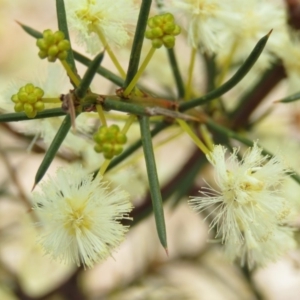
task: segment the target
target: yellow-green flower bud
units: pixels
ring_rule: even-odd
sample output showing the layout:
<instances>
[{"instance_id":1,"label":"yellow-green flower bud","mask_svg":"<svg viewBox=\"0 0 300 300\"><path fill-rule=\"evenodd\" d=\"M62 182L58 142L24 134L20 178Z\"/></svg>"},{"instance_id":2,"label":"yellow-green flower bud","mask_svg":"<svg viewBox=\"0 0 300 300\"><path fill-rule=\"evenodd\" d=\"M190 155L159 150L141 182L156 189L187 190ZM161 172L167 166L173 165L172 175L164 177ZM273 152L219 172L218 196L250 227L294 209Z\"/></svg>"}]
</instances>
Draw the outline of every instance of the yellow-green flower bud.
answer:
<instances>
[{"instance_id":1,"label":"yellow-green flower bud","mask_svg":"<svg viewBox=\"0 0 300 300\"><path fill-rule=\"evenodd\" d=\"M96 144L94 147L95 152L100 153L102 152L102 146L100 144Z\"/></svg>"},{"instance_id":2,"label":"yellow-green flower bud","mask_svg":"<svg viewBox=\"0 0 300 300\"><path fill-rule=\"evenodd\" d=\"M30 103L34 103L38 100L37 99L36 95L32 94L29 94L27 97L27 102Z\"/></svg>"},{"instance_id":3,"label":"yellow-green flower bud","mask_svg":"<svg viewBox=\"0 0 300 300\"><path fill-rule=\"evenodd\" d=\"M116 142L119 144L125 144L127 142L127 138L126 135L120 132L119 132L116 137Z\"/></svg>"},{"instance_id":4,"label":"yellow-green flower bud","mask_svg":"<svg viewBox=\"0 0 300 300\"><path fill-rule=\"evenodd\" d=\"M103 153L103 154L106 160L107 159L112 159L114 155L112 154L114 153L110 152L108 153Z\"/></svg>"},{"instance_id":5,"label":"yellow-green flower bud","mask_svg":"<svg viewBox=\"0 0 300 300\"><path fill-rule=\"evenodd\" d=\"M36 44L40 50L38 54L41 59L43 59L47 57L48 61L52 62L56 61L57 58L61 60L65 60L67 58L68 52L66 52L70 49L70 45L69 41L64 39L65 38L63 32L59 31L53 33L51 30L45 30L43 33L43 38L37 40Z\"/></svg>"},{"instance_id":6,"label":"yellow-green flower bud","mask_svg":"<svg viewBox=\"0 0 300 300\"><path fill-rule=\"evenodd\" d=\"M113 151L114 155L118 155L122 153L123 149L124 148L120 145L116 144L115 143Z\"/></svg>"},{"instance_id":7,"label":"yellow-green flower bud","mask_svg":"<svg viewBox=\"0 0 300 300\"><path fill-rule=\"evenodd\" d=\"M15 112L20 112L24 111L24 107L23 103L19 102L15 104L14 108Z\"/></svg>"},{"instance_id":8,"label":"yellow-green flower bud","mask_svg":"<svg viewBox=\"0 0 300 300\"><path fill-rule=\"evenodd\" d=\"M58 47L55 45L51 46L50 46L48 50L48 56L49 56L53 57L57 55L59 51Z\"/></svg>"},{"instance_id":9,"label":"yellow-green flower bud","mask_svg":"<svg viewBox=\"0 0 300 300\"><path fill-rule=\"evenodd\" d=\"M118 126L114 124L110 126L109 129L110 132L115 134L119 132L120 130L119 126Z\"/></svg>"},{"instance_id":10,"label":"yellow-green flower bud","mask_svg":"<svg viewBox=\"0 0 300 300\"><path fill-rule=\"evenodd\" d=\"M44 51L47 50L48 45L47 44L44 39L37 39L36 44L41 51L44 50Z\"/></svg>"},{"instance_id":11,"label":"yellow-green flower bud","mask_svg":"<svg viewBox=\"0 0 300 300\"><path fill-rule=\"evenodd\" d=\"M152 31L152 37L154 38L158 38L163 36L164 34L163 30L161 28L157 27L155 28L153 28Z\"/></svg>"},{"instance_id":12,"label":"yellow-green flower bud","mask_svg":"<svg viewBox=\"0 0 300 300\"><path fill-rule=\"evenodd\" d=\"M152 40L152 46L155 48L159 48L163 45L168 48L174 47L175 43L175 36L181 32L181 28L174 22L174 16L169 13L158 15L153 17L149 19L147 23L150 28L145 31L145 38Z\"/></svg>"},{"instance_id":13,"label":"yellow-green flower bud","mask_svg":"<svg viewBox=\"0 0 300 300\"><path fill-rule=\"evenodd\" d=\"M41 101L37 101L34 105L35 110L37 110L39 112L44 110L45 108L45 104Z\"/></svg>"},{"instance_id":14,"label":"yellow-green flower bud","mask_svg":"<svg viewBox=\"0 0 300 300\"><path fill-rule=\"evenodd\" d=\"M57 45L58 49L61 51L66 51L70 49L70 42L67 40L64 40L60 41Z\"/></svg>"},{"instance_id":15,"label":"yellow-green flower bud","mask_svg":"<svg viewBox=\"0 0 300 300\"><path fill-rule=\"evenodd\" d=\"M46 58L48 56L47 51L43 50L41 50L38 52L38 56L42 59Z\"/></svg>"},{"instance_id":16,"label":"yellow-green flower bud","mask_svg":"<svg viewBox=\"0 0 300 300\"><path fill-rule=\"evenodd\" d=\"M45 106L42 100L43 94L44 96L44 91L38 87L36 87L32 84L30 83L20 88L17 94L12 95L11 99L15 104L14 108L15 112L20 112L24 111L26 113L27 117L31 118L35 117L38 111L40 111L44 110Z\"/></svg>"},{"instance_id":17,"label":"yellow-green flower bud","mask_svg":"<svg viewBox=\"0 0 300 300\"><path fill-rule=\"evenodd\" d=\"M16 95L18 95L19 101L24 102L28 101L27 100L28 94L25 92L21 92Z\"/></svg>"},{"instance_id":18,"label":"yellow-green flower bud","mask_svg":"<svg viewBox=\"0 0 300 300\"><path fill-rule=\"evenodd\" d=\"M175 37L172 35L167 35L162 38L163 44L164 44L166 48L173 48L175 44Z\"/></svg>"},{"instance_id":19,"label":"yellow-green flower bud","mask_svg":"<svg viewBox=\"0 0 300 300\"><path fill-rule=\"evenodd\" d=\"M112 152L113 147L112 144L108 143L105 143L101 146L103 146L103 151L104 153L108 153Z\"/></svg>"},{"instance_id":20,"label":"yellow-green flower bud","mask_svg":"<svg viewBox=\"0 0 300 300\"><path fill-rule=\"evenodd\" d=\"M152 45L153 47L158 49L159 48L163 45L163 43L161 39L153 39L152 41Z\"/></svg>"},{"instance_id":21,"label":"yellow-green flower bud","mask_svg":"<svg viewBox=\"0 0 300 300\"><path fill-rule=\"evenodd\" d=\"M149 39L153 39L153 37L152 30L150 29L148 30L146 30L145 33L145 38Z\"/></svg>"},{"instance_id":22,"label":"yellow-green flower bud","mask_svg":"<svg viewBox=\"0 0 300 300\"><path fill-rule=\"evenodd\" d=\"M11 96L11 100L15 103L18 103L19 101L18 94L15 94Z\"/></svg>"},{"instance_id":23,"label":"yellow-green flower bud","mask_svg":"<svg viewBox=\"0 0 300 300\"><path fill-rule=\"evenodd\" d=\"M37 115L37 111L34 110L34 111L26 113L27 112L25 112L28 118L33 118Z\"/></svg>"},{"instance_id":24,"label":"yellow-green flower bud","mask_svg":"<svg viewBox=\"0 0 300 300\"><path fill-rule=\"evenodd\" d=\"M168 34L172 34L176 26L174 23L168 22L164 24L163 27L163 31Z\"/></svg>"},{"instance_id":25,"label":"yellow-green flower bud","mask_svg":"<svg viewBox=\"0 0 300 300\"><path fill-rule=\"evenodd\" d=\"M34 92L35 96L36 94L37 99L39 99L43 97L44 96L44 92L41 88L37 87L35 87Z\"/></svg>"},{"instance_id":26,"label":"yellow-green flower bud","mask_svg":"<svg viewBox=\"0 0 300 300\"><path fill-rule=\"evenodd\" d=\"M170 13L165 13L167 14L163 14L162 17L165 22L169 22L174 23L174 16Z\"/></svg>"},{"instance_id":27,"label":"yellow-green flower bud","mask_svg":"<svg viewBox=\"0 0 300 300\"><path fill-rule=\"evenodd\" d=\"M173 31L173 35L175 35L175 36L180 34L181 32L181 27L176 24L175 23L175 27Z\"/></svg>"},{"instance_id":28,"label":"yellow-green flower bud","mask_svg":"<svg viewBox=\"0 0 300 300\"><path fill-rule=\"evenodd\" d=\"M24 105L24 110L26 114L28 113L32 113L34 110L33 106L31 104L27 103L26 103Z\"/></svg>"},{"instance_id":29,"label":"yellow-green flower bud","mask_svg":"<svg viewBox=\"0 0 300 300\"><path fill-rule=\"evenodd\" d=\"M110 127L105 126L101 126L98 130L93 136L94 141L96 142L96 147L95 145L94 150L99 153L103 151L103 154L106 159L109 159L114 158L112 157L121 153L123 149L122 145L126 143L127 139L125 134L121 132L119 126L115 125L111 125Z\"/></svg>"},{"instance_id":30,"label":"yellow-green flower bud","mask_svg":"<svg viewBox=\"0 0 300 300\"><path fill-rule=\"evenodd\" d=\"M61 41L65 39L65 36L63 32L62 31L58 31L53 34L55 42L55 43L59 43Z\"/></svg>"},{"instance_id":31,"label":"yellow-green flower bud","mask_svg":"<svg viewBox=\"0 0 300 300\"><path fill-rule=\"evenodd\" d=\"M26 84L24 88L25 92L29 94L29 93L33 93L35 88L33 84L29 83L30 84Z\"/></svg>"}]
</instances>

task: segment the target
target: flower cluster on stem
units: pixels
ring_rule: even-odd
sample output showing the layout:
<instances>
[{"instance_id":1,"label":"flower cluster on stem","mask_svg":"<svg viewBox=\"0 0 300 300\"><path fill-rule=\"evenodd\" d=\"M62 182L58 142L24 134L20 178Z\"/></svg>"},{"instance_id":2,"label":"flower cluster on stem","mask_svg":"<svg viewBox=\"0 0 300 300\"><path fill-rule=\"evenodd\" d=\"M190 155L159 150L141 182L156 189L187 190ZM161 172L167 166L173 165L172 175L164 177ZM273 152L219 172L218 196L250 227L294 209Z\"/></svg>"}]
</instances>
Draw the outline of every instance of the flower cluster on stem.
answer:
<instances>
[{"instance_id":1,"label":"flower cluster on stem","mask_svg":"<svg viewBox=\"0 0 300 300\"><path fill-rule=\"evenodd\" d=\"M199 212L206 211L209 217L213 217L209 227L216 230L215 238L220 239L225 247L225 251L231 260L240 258L243 265L247 261L250 268L256 265L264 265L269 262L275 260L287 250L294 246L293 234L291 229L287 226L291 209L289 202L285 198L281 188L286 176L287 171L282 161L277 157L263 156L260 148L255 143L243 156L240 161L238 157L238 149L235 149L229 158L225 159L226 148L220 145L215 146L213 150L207 157L215 169L215 180L219 190L217 190L210 186L202 188L200 197L192 197L189 202L193 209Z\"/></svg>"}]
</instances>

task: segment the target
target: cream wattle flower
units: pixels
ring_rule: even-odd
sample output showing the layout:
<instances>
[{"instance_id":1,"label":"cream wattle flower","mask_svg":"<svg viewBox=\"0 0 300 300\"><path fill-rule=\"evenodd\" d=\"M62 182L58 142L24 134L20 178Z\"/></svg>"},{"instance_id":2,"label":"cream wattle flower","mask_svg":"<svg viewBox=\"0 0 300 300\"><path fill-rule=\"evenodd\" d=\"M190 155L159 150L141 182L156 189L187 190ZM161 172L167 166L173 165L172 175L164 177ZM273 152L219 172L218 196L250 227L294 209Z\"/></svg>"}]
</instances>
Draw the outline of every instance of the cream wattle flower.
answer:
<instances>
[{"instance_id":1,"label":"cream wattle flower","mask_svg":"<svg viewBox=\"0 0 300 300\"><path fill-rule=\"evenodd\" d=\"M87 51L93 54L99 53L106 46L99 39L97 31L101 31L107 42L111 46L116 46L120 47L125 45L129 41L130 37L134 31L138 14L138 10L133 0L114 0L116 1L104 0L99 1L91 0L66 0L65 3L66 7L67 19L71 28L75 30L78 34L78 42L86 45Z\"/></svg>"},{"instance_id":2,"label":"cream wattle flower","mask_svg":"<svg viewBox=\"0 0 300 300\"><path fill-rule=\"evenodd\" d=\"M293 247L295 243L292 236L292 230L286 225L291 208L281 189L287 171L282 161L276 157L262 156L262 150L255 144L252 148L248 149L239 162L238 152L236 148L227 160L225 156L226 149L220 145L215 146L208 158L215 169L215 179L218 191L210 186L204 188L199 192L203 195L199 197L192 197L189 202L193 209L200 212L208 209L208 216L212 217L210 227L217 229L215 238L219 238L225 246L225 251L231 260L240 257L242 264L247 261L249 266L263 265L276 259L287 250Z\"/></svg>"},{"instance_id":3,"label":"cream wattle flower","mask_svg":"<svg viewBox=\"0 0 300 300\"><path fill-rule=\"evenodd\" d=\"M123 219L130 219L127 214L133 209L129 198L129 194L123 190L119 189L110 190L109 185L98 177L93 180L93 176L88 174L79 166L70 166L72 167L58 169L56 178L50 178L45 182L41 184L41 193L37 192L33 193L34 210L36 210L40 218L41 232L41 236L39 240L45 251L54 258L67 263L73 262L78 266L91 267L96 263L107 258L116 247L121 243L128 228L119 222Z\"/></svg>"}]
</instances>

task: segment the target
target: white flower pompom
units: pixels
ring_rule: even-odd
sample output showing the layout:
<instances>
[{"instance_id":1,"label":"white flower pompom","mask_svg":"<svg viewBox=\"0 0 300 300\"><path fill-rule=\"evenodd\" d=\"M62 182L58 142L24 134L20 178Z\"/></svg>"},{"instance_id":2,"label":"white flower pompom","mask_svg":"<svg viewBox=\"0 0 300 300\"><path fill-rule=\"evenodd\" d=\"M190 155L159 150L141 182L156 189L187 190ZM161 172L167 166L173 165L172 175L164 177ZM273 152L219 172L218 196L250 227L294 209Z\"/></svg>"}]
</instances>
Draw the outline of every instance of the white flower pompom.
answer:
<instances>
[{"instance_id":1,"label":"white flower pompom","mask_svg":"<svg viewBox=\"0 0 300 300\"><path fill-rule=\"evenodd\" d=\"M182 14L187 23L181 25L188 32L188 40L191 47L195 48L199 47L205 51L216 53L222 46L222 42L220 39L220 32L231 30L236 27L236 23L238 19L237 13L235 11L236 1L232 0L225 0L221 1L217 0L171 0L171 5L166 8L181 17Z\"/></svg>"},{"instance_id":2,"label":"white flower pompom","mask_svg":"<svg viewBox=\"0 0 300 300\"><path fill-rule=\"evenodd\" d=\"M215 180L218 187L218 191L211 187L203 188L201 192L202 197L192 197L189 202L193 209L200 212L206 210L213 218L209 227L216 228L216 238L220 238L225 245L225 251L231 260L240 257L243 264L246 260L249 266L262 265L279 258L279 256L292 247L295 243L292 236L292 230L286 224L291 211L291 207L281 191L281 186L285 179L287 170L282 162L276 157L262 156L262 150L256 144L247 151L239 162L237 148L227 160L225 156L226 149L220 145L215 146L208 158L215 169Z\"/></svg>"},{"instance_id":3,"label":"white flower pompom","mask_svg":"<svg viewBox=\"0 0 300 300\"><path fill-rule=\"evenodd\" d=\"M93 176L88 174L79 166L73 166L68 168L62 168L58 169L56 178L49 178L49 180L41 184L41 193L37 192L33 193L34 209L38 213L42 227L40 241L46 253L50 254L53 258L68 263L73 262L78 266L91 267L96 263L107 258L112 253L110 252L121 243L128 228L119 223L121 219L129 219L128 214L133 208L129 199L129 194L123 190L119 189L110 190L108 184L98 177L93 180Z\"/></svg>"},{"instance_id":4,"label":"white flower pompom","mask_svg":"<svg viewBox=\"0 0 300 300\"><path fill-rule=\"evenodd\" d=\"M99 1L91 0L65 0L67 17L70 27L78 33L78 42L81 44L85 44L88 52L92 54L99 53L104 47L95 32L95 27L101 30L107 41L110 46L113 45L119 47L126 45L130 38L130 36L133 32L136 25L138 11L132 0L114 0L116 1L104 0Z\"/></svg>"}]
</instances>

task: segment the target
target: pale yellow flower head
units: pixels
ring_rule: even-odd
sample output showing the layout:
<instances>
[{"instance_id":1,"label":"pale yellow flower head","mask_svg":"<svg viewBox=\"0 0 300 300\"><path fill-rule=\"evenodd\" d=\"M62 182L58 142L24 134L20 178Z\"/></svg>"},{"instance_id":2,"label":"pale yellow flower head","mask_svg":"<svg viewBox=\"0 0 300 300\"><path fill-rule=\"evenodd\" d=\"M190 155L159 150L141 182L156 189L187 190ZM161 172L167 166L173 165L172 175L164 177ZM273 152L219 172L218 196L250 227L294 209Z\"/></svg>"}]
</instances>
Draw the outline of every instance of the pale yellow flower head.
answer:
<instances>
[{"instance_id":1,"label":"pale yellow flower head","mask_svg":"<svg viewBox=\"0 0 300 300\"><path fill-rule=\"evenodd\" d=\"M41 193L35 192L33 195L34 209L39 214L41 229L41 236L39 240L46 253L50 254L53 258L68 263L74 263L78 266L91 267L96 263L107 258L116 247L121 243L128 228L119 223L121 219L129 219L128 214L132 208L128 193L123 190L119 189L110 190L108 184L98 177L93 180L93 176L88 174L79 166L70 166L72 167L58 169L56 178L51 177L41 185Z\"/></svg>"},{"instance_id":2,"label":"pale yellow flower head","mask_svg":"<svg viewBox=\"0 0 300 300\"><path fill-rule=\"evenodd\" d=\"M192 198L189 202L194 209L200 212L206 210L213 218L210 226L216 230L215 238L219 238L221 242L225 244L225 251L230 259L241 258L242 265L246 260L249 266L262 265L279 258L279 256L292 247L295 243L293 239L291 229L286 226L291 212L291 206L288 200L284 198L282 187L287 171L282 161L277 157L270 157L262 155L262 150L256 144L246 152L239 161L237 148L229 157L225 159L226 148L220 145L215 146L211 154L208 158L215 170L215 180L219 190L209 187L205 187L200 192L202 196Z\"/></svg>"},{"instance_id":3,"label":"pale yellow flower head","mask_svg":"<svg viewBox=\"0 0 300 300\"><path fill-rule=\"evenodd\" d=\"M99 53L105 45L101 43L96 33L100 29L106 40L110 46L114 46L121 47L128 43L129 39L135 28L138 12L133 0L114 0L116 1L104 0L99 1L91 0L65 0L67 17L70 27L78 33L78 42L81 44L85 44L88 52L92 54Z\"/></svg>"}]
</instances>

